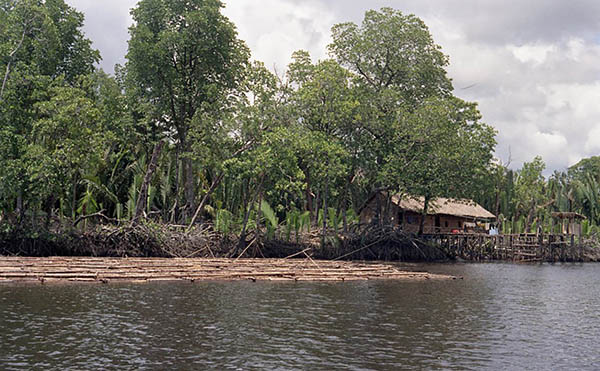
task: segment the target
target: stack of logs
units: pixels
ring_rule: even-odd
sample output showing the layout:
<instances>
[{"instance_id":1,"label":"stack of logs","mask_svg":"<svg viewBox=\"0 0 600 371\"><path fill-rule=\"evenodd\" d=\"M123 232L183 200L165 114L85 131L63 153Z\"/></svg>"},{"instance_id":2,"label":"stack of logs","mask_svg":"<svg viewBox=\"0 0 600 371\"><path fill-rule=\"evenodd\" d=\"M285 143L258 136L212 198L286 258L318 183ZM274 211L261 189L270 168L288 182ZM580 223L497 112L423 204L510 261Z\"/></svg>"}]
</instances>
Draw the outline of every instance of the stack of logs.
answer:
<instances>
[{"instance_id":1,"label":"stack of logs","mask_svg":"<svg viewBox=\"0 0 600 371\"><path fill-rule=\"evenodd\" d=\"M35 283L68 282L89 282L93 283L171 281L181 280L190 281L222 280L281 281L343 281L366 280L407 280L448 279L453 277L421 272L403 271L390 264L343 262L306 259L215 259L111 258L56 257L48 258L0 257L0 283L26 282Z\"/></svg>"}]
</instances>

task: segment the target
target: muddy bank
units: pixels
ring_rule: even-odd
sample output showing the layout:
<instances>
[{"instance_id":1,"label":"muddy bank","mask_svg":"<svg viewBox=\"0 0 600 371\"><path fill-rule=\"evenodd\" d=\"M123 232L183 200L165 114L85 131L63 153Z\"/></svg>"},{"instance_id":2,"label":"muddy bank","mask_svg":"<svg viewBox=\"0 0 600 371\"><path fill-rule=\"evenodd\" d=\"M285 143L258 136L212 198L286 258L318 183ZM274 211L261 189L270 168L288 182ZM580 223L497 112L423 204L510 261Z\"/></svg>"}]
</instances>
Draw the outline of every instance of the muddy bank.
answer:
<instances>
[{"instance_id":1,"label":"muddy bank","mask_svg":"<svg viewBox=\"0 0 600 371\"><path fill-rule=\"evenodd\" d=\"M52 231L42 231L18 230L7 233L0 233L0 256L18 256L39 257L62 256L99 257L208 257L223 256L224 250L230 250L229 243L216 233L210 227L194 229L188 232L183 227L157 224L140 224L133 226L123 226L101 225L86 230L68 229Z\"/></svg>"},{"instance_id":2,"label":"muddy bank","mask_svg":"<svg viewBox=\"0 0 600 371\"><path fill-rule=\"evenodd\" d=\"M147 223L131 226L118 226L104 225L82 231L72 229L53 232L30 232L25 231L0 234L0 256L19 256L40 257L63 256L96 257L138 257L183 258L302 258L329 260L428 262L441 262L459 259L470 261L490 261L494 260L515 261L510 255L500 254L503 250L495 247L476 235L470 236L451 236L469 242L465 246L449 243L449 239L425 240L394 229L378 228L364 229L354 233L340 234L333 232L327 237L325 246L321 246L319 231L286 238L284 234L279 234L273 238L267 239L264 234L249 233L244 241L235 235L225 236L214 231L211 224L189 230L185 227ZM563 259L559 261L580 261L595 262L600 261L600 249L596 240L589 239L575 249L577 260ZM539 255L536 251L526 252L528 256Z\"/></svg>"},{"instance_id":3,"label":"muddy bank","mask_svg":"<svg viewBox=\"0 0 600 371\"><path fill-rule=\"evenodd\" d=\"M249 234L246 239L241 241L238 236L224 236L217 232L209 225L188 230L184 227L154 224L141 224L133 226L101 226L85 231L73 230L37 233L33 235L29 232L15 232L8 234L0 234L0 256L19 256L40 257L63 256L101 257L219 258L308 258L330 260L407 261L445 261L449 258L440 248L429 243L395 230L374 229L340 235L333 233L327 238L325 246L321 246L319 232L306 233L297 238L286 238L280 235L275 238L267 239L264 234L257 236L253 233Z\"/></svg>"},{"instance_id":4,"label":"muddy bank","mask_svg":"<svg viewBox=\"0 0 600 371\"><path fill-rule=\"evenodd\" d=\"M455 277L424 272L403 271L390 264L379 263L326 261L309 259L208 259L186 258L105 258L61 257L44 258L22 257L0 257L0 283L65 283L70 282L89 283L179 281L189 282L214 280L225 281L241 280L262 281L345 281L368 280L407 280L452 279Z\"/></svg>"}]
</instances>

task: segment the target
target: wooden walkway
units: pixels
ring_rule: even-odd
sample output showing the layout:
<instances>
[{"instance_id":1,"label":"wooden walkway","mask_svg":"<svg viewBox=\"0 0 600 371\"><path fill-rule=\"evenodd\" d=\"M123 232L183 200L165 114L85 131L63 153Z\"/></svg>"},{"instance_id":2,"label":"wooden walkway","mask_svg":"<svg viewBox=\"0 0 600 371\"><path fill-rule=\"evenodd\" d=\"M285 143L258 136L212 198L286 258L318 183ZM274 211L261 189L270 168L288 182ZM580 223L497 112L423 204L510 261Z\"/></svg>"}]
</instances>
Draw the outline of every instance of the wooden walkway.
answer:
<instances>
[{"instance_id":1,"label":"wooden walkway","mask_svg":"<svg viewBox=\"0 0 600 371\"><path fill-rule=\"evenodd\" d=\"M92 283L174 281L225 281L240 280L263 281L344 281L367 280L407 280L450 279L454 277L421 272L402 271L392 264L330 261L323 261L308 259L204 259L184 258L180 259L158 258L110 258L68 257L36 258L18 257L0 257L0 283L30 282L35 283L88 282Z\"/></svg>"},{"instance_id":2,"label":"wooden walkway","mask_svg":"<svg viewBox=\"0 0 600 371\"><path fill-rule=\"evenodd\" d=\"M425 239L441 247L447 254L461 259L473 261L498 260L503 261L539 262L582 261L583 255L581 246L573 234L530 234L500 235L492 236L484 234L437 234L424 236Z\"/></svg>"}]
</instances>

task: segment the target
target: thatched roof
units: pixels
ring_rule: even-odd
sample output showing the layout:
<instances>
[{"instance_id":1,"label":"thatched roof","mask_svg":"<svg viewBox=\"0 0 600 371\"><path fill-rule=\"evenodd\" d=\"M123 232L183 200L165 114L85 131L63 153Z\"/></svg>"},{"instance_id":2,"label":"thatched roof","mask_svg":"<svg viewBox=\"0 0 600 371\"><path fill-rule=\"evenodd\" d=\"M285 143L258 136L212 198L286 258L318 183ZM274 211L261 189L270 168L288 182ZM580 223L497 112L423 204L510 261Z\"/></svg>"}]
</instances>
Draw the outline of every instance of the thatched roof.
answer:
<instances>
[{"instance_id":1,"label":"thatched roof","mask_svg":"<svg viewBox=\"0 0 600 371\"><path fill-rule=\"evenodd\" d=\"M472 200L461 199L438 198L429 202L428 214L431 215L441 214L455 216L478 219L495 219L496 216ZM392 197L392 201L402 209L418 213L422 212L424 205L424 197L412 197L408 196L401 198L397 195Z\"/></svg>"},{"instance_id":2,"label":"thatched roof","mask_svg":"<svg viewBox=\"0 0 600 371\"><path fill-rule=\"evenodd\" d=\"M552 212L552 217L560 219L587 219L584 215L574 212Z\"/></svg>"}]
</instances>

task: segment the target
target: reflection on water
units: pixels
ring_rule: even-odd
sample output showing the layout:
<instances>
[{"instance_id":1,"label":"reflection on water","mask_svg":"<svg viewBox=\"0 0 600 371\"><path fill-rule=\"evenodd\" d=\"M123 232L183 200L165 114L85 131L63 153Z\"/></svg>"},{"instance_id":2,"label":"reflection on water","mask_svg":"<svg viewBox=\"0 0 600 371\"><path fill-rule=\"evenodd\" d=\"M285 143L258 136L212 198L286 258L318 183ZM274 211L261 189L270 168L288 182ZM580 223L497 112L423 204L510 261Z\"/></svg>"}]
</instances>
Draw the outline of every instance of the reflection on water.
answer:
<instances>
[{"instance_id":1,"label":"reflection on water","mask_svg":"<svg viewBox=\"0 0 600 371\"><path fill-rule=\"evenodd\" d=\"M0 364L2 369L102 369L106 368L163 369L181 368L252 369L385 369L412 368L439 369L595 369L600 367L600 291L598 283L600 265L562 265L458 264L421 266L415 268L463 276L465 280L412 282L298 283L191 283L132 285L0 286Z\"/></svg>"}]
</instances>

